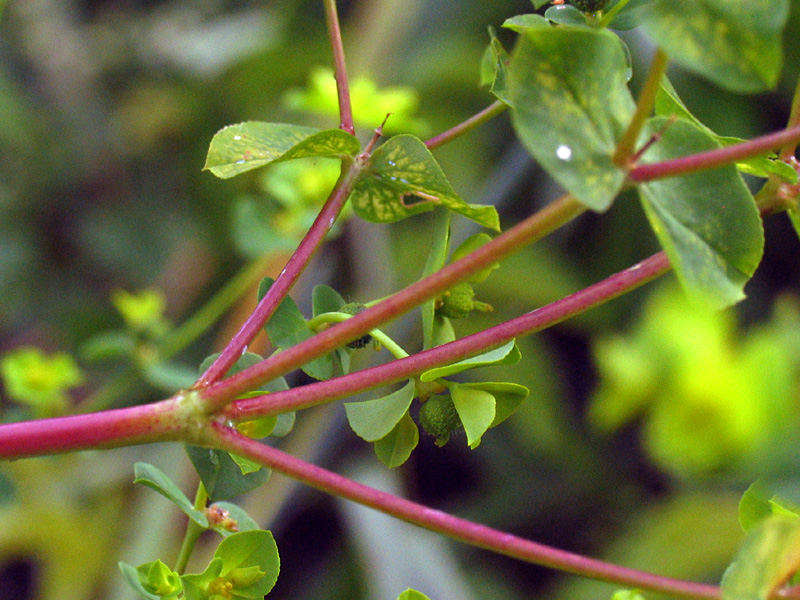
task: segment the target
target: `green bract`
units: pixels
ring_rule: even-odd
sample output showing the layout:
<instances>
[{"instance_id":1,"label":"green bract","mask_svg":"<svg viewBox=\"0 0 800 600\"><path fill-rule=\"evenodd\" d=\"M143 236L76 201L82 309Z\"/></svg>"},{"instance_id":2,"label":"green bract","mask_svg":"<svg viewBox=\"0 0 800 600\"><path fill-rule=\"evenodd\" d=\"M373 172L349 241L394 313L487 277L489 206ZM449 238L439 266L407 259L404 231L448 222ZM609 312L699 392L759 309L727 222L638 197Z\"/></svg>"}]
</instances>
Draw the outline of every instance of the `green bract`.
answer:
<instances>
[{"instance_id":1,"label":"green bract","mask_svg":"<svg viewBox=\"0 0 800 600\"><path fill-rule=\"evenodd\" d=\"M15 401L28 405L40 416L59 414L66 410L68 402L66 391L83 383L84 378L82 373L72 357L65 353L57 353L47 356L40 349L33 347L21 347L7 353L0 361L0 371L7 395Z\"/></svg>"}]
</instances>

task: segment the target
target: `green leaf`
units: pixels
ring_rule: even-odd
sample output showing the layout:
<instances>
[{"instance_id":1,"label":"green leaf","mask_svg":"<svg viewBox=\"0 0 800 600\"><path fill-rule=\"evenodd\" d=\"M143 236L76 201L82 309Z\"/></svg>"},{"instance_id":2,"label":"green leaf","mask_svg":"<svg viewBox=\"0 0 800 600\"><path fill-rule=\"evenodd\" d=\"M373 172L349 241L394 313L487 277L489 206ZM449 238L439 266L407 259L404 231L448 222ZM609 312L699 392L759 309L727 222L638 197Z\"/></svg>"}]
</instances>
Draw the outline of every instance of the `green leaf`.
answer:
<instances>
[{"instance_id":1,"label":"green leaf","mask_svg":"<svg viewBox=\"0 0 800 600\"><path fill-rule=\"evenodd\" d=\"M134 484L142 484L154 490L174 503L179 507L181 511L203 528L208 527L208 520L202 512L195 509L192 503L170 478L163 472L151 464L142 462L137 462L134 466L135 477Z\"/></svg>"},{"instance_id":2,"label":"green leaf","mask_svg":"<svg viewBox=\"0 0 800 600\"><path fill-rule=\"evenodd\" d=\"M495 427L513 414L529 394L530 392L527 387L517 384L509 382L476 382L474 383L462 383L458 385L463 388L482 390L488 392L494 396L496 402L495 415L490 427Z\"/></svg>"},{"instance_id":3,"label":"green leaf","mask_svg":"<svg viewBox=\"0 0 800 600\"><path fill-rule=\"evenodd\" d=\"M629 68L626 52L620 39L609 31L584 28L556 27L527 29L518 41L510 67L509 86L513 104L512 119L516 132L528 150L545 170L568 191L589 208L601 211L609 207L625 181L625 172L614 165L611 158L618 140L626 128L634 109L634 103L627 86Z\"/></svg>"},{"instance_id":4,"label":"green leaf","mask_svg":"<svg viewBox=\"0 0 800 600\"><path fill-rule=\"evenodd\" d=\"M160 390L167 392L174 392L175 390L188 388L195 382L197 378L195 370L193 367L172 362L166 363L157 362L144 367L143 372L144 377L151 385Z\"/></svg>"},{"instance_id":5,"label":"green leaf","mask_svg":"<svg viewBox=\"0 0 800 600\"><path fill-rule=\"evenodd\" d=\"M144 586L139 576L139 572L136 567L133 566L124 562L119 562L118 565L125 581L141 598L148 600L161 600L161 597L149 592Z\"/></svg>"},{"instance_id":6,"label":"green leaf","mask_svg":"<svg viewBox=\"0 0 800 600\"><path fill-rule=\"evenodd\" d=\"M656 0L631 0L613 17L609 25L611 29L623 31L632 29L640 25L647 10L649 10L651 4ZM606 13L615 7L619 2L619 0L613 0L607 7Z\"/></svg>"},{"instance_id":7,"label":"green leaf","mask_svg":"<svg viewBox=\"0 0 800 600\"><path fill-rule=\"evenodd\" d=\"M430 600L426 595L422 593L412 589L407 589L399 595L397 600Z\"/></svg>"},{"instance_id":8,"label":"green leaf","mask_svg":"<svg viewBox=\"0 0 800 600\"><path fill-rule=\"evenodd\" d=\"M388 435L374 443L374 448L376 455L387 467L392 468L402 465L409 457L411 453L417 445L419 440L419 432L417 426L407 412Z\"/></svg>"},{"instance_id":9,"label":"green leaf","mask_svg":"<svg viewBox=\"0 0 800 600\"><path fill-rule=\"evenodd\" d=\"M181 577L184 588L185 600L209 600L210 594L208 589L211 584L220 578L223 566L223 561L218 558L214 558L209 563L204 572L199 574L188 574Z\"/></svg>"},{"instance_id":10,"label":"green leaf","mask_svg":"<svg viewBox=\"0 0 800 600\"><path fill-rule=\"evenodd\" d=\"M360 150L360 144L356 138L338 129L320 131L313 128L287 124L259 122L247 122L222 128L212 139L204 168L220 178L227 179L244 172L276 162L316 156L329 157L355 156Z\"/></svg>"},{"instance_id":11,"label":"green leaf","mask_svg":"<svg viewBox=\"0 0 800 600\"><path fill-rule=\"evenodd\" d=\"M730 90L737 92L759 92L776 87L782 66L781 34L789 13L789 0L657 0L641 16L646 31L669 55L691 70Z\"/></svg>"},{"instance_id":12,"label":"green leaf","mask_svg":"<svg viewBox=\"0 0 800 600\"><path fill-rule=\"evenodd\" d=\"M259 471L263 466L249 459L245 458L233 453L229 453L230 458L237 464L243 476Z\"/></svg>"},{"instance_id":13,"label":"green leaf","mask_svg":"<svg viewBox=\"0 0 800 600\"><path fill-rule=\"evenodd\" d=\"M766 519L749 532L734 561L726 571L721 584L723 600L765 600L794 574L800 565L800 519L776 515Z\"/></svg>"},{"instance_id":14,"label":"green leaf","mask_svg":"<svg viewBox=\"0 0 800 600\"><path fill-rule=\"evenodd\" d=\"M372 400L359 402L350 402L344 404L348 420L354 432L366 441L373 442L382 439L388 435L407 412L415 395L415 384L412 380L398 390L384 397Z\"/></svg>"},{"instance_id":15,"label":"green leaf","mask_svg":"<svg viewBox=\"0 0 800 600\"><path fill-rule=\"evenodd\" d=\"M740 138L718 135L698 120L688 109L682 101L668 79L665 76L656 96L655 111L658 116L676 116L692 123L705 132L723 146L736 144L746 141ZM788 182L793 184L798 182L798 174L790 165L778 159L775 153L770 152L763 156L753 157L737 163L737 168L741 171L759 177L767 178L771 175L776 175Z\"/></svg>"},{"instance_id":16,"label":"green leaf","mask_svg":"<svg viewBox=\"0 0 800 600\"><path fill-rule=\"evenodd\" d=\"M484 233L479 233L471 236L461 243L453 253L450 259L450 264L468 255L479 248L492 241L491 237ZM499 263L494 263L485 269L474 274L467 280L472 283L481 283L495 270L499 267Z\"/></svg>"},{"instance_id":17,"label":"green leaf","mask_svg":"<svg viewBox=\"0 0 800 600\"><path fill-rule=\"evenodd\" d=\"M38 416L51 416L62 413L68 406L67 390L82 384L84 380L84 376L74 359L67 353L59 352L48 356L37 347L23 346L11 350L0 359L0 371L6 394L13 400L33 407Z\"/></svg>"},{"instance_id":18,"label":"green leaf","mask_svg":"<svg viewBox=\"0 0 800 600\"><path fill-rule=\"evenodd\" d=\"M554 23L567 26L579 26L588 27L588 23L586 15L575 7L568 4L562 5L555 5L548 8L545 12L544 17Z\"/></svg>"},{"instance_id":19,"label":"green leaf","mask_svg":"<svg viewBox=\"0 0 800 600\"><path fill-rule=\"evenodd\" d=\"M450 233L451 213L444 209L440 209L435 212L433 223L433 229L430 235L430 248L422 276L424 278L441 269L445 264L449 245ZM424 349L429 349L439 344L435 343L437 325L436 321L442 318L435 316L435 299L432 298L421 306Z\"/></svg>"},{"instance_id":20,"label":"green leaf","mask_svg":"<svg viewBox=\"0 0 800 600\"><path fill-rule=\"evenodd\" d=\"M611 600L646 600L646 599L639 590L622 589L624 590L618 590L612 594Z\"/></svg>"},{"instance_id":21,"label":"green leaf","mask_svg":"<svg viewBox=\"0 0 800 600\"><path fill-rule=\"evenodd\" d=\"M526 30L532 28L545 28L549 29L551 25L549 21L541 15L533 14L522 14L506 19L502 26L502 27L513 30L518 33L522 33Z\"/></svg>"},{"instance_id":22,"label":"green leaf","mask_svg":"<svg viewBox=\"0 0 800 600\"><path fill-rule=\"evenodd\" d=\"M249 531L262 529L259 525L244 509L237 505L229 502L220 501L213 504L208 508L217 508L226 512L228 516L236 525L236 531L233 531L221 525L210 522L210 527L219 533L224 537L227 537L235 533L242 531Z\"/></svg>"},{"instance_id":23,"label":"green leaf","mask_svg":"<svg viewBox=\"0 0 800 600\"><path fill-rule=\"evenodd\" d=\"M424 382L429 382L442 377L446 377L470 369L493 365L512 364L516 364L521 358L521 354L516 345L515 340L511 340L502 346L476 356L448 365L441 367L437 367L424 372L420 376L420 380Z\"/></svg>"},{"instance_id":24,"label":"green leaf","mask_svg":"<svg viewBox=\"0 0 800 600\"><path fill-rule=\"evenodd\" d=\"M391 223L413 215L432 210L437 206L443 206L485 226L499 231L499 219L495 207L467 204L456 194L433 156L422 141L410 135L398 135L388 140L373 153L367 175L357 183L350 198L354 211L365 220L378 223ZM415 202L410 200L414 195L420 200Z\"/></svg>"},{"instance_id":25,"label":"green leaf","mask_svg":"<svg viewBox=\"0 0 800 600\"><path fill-rule=\"evenodd\" d=\"M312 291L312 308L314 317L329 312L338 312L345 302L341 295L332 288L323 284L315 286Z\"/></svg>"},{"instance_id":26,"label":"green leaf","mask_svg":"<svg viewBox=\"0 0 800 600\"><path fill-rule=\"evenodd\" d=\"M800 210L796 210L788 209L787 213L794 228L794 229L800 239Z\"/></svg>"},{"instance_id":27,"label":"green leaf","mask_svg":"<svg viewBox=\"0 0 800 600\"><path fill-rule=\"evenodd\" d=\"M283 349L293 346L313 337L315 333L308 326L304 317L292 298L287 295L280 304L271 318L265 328L272 344L277 347ZM328 354L317 358L304 365L301 369L308 375L319 380L329 379L333 374L333 361L330 354ZM267 277L260 284L258 294L259 300L265 295L275 280Z\"/></svg>"},{"instance_id":28,"label":"green leaf","mask_svg":"<svg viewBox=\"0 0 800 600\"><path fill-rule=\"evenodd\" d=\"M500 41L497 37L493 27L489 27L490 43L487 49L485 61L486 69L486 73L482 74L482 85L487 85L492 93L500 100L509 105L511 101L508 94L507 85L507 69L510 62L510 57Z\"/></svg>"},{"instance_id":29,"label":"green leaf","mask_svg":"<svg viewBox=\"0 0 800 600\"><path fill-rule=\"evenodd\" d=\"M228 499L248 492L261 486L269 479L271 471L265 467L254 473L243 474L240 468L227 452L194 446L185 446L186 451L208 493L210 499L214 501Z\"/></svg>"},{"instance_id":30,"label":"green leaf","mask_svg":"<svg viewBox=\"0 0 800 600\"><path fill-rule=\"evenodd\" d=\"M639 186L643 206L651 225L667 254L680 281L689 294L718 307L728 306L743 298L743 287L760 262L764 243L761 219L752 197L734 167L729 165L704 172L650 182ZM714 149L719 146L710 136L692 124L679 119L664 130L660 141L647 151L642 162L652 163ZM659 117L650 120L645 128L644 138L664 129L667 119Z\"/></svg>"},{"instance_id":31,"label":"green leaf","mask_svg":"<svg viewBox=\"0 0 800 600\"><path fill-rule=\"evenodd\" d=\"M452 399L465 430L469 447L473 449L479 445L483 434L488 430L495 418L496 401L493 395L487 391L471 388L458 384L450 389Z\"/></svg>"},{"instance_id":32,"label":"green leaf","mask_svg":"<svg viewBox=\"0 0 800 600\"><path fill-rule=\"evenodd\" d=\"M271 531L253 530L236 533L224 539L218 547L214 555L215 559L221 559L223 566L220 574L234 583L234 587L232 591L234 597L253 598L263 598L273 587L277 579L280 568L280 561L277 546ZM263 574L249 582L246 578L251 567L257 567Z\"/></svg>"},{"instance_id":33,"label":"green leaf","mask_svg":"<svg viewBox=\"0 0 800 600\"><path fill-rule=\"evenodd\" d=\"M745 532L749 532L764 520L773 515L796 518L800 518L800 507L790 501L778 496L774 490L758 479L745 491L739 504L739 521Z\"/></svg>"}]
</instances>

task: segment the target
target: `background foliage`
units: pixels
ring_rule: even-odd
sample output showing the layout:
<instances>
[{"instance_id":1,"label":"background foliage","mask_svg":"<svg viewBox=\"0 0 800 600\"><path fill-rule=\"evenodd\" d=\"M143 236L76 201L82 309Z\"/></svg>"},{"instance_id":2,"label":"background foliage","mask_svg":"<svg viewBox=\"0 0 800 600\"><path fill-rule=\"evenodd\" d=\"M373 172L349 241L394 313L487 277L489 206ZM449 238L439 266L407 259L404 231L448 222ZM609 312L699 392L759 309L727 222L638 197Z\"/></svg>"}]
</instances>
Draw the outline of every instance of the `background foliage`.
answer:
<instances>
[{"instance_id":1,"label":"background foliage","mask_svg":"<svg viewBox=\"0 0 800 600\"><path fill-rule=\"evenodd\" d=\"M255 289L223 323L178 357L185 370L162 372L147 363L147 342L196 308L248 261L258 259L274 277L337 174L321 161L259 171L223 183L202 169L211 136L224 124L256 120L336 127L315 93L315 74L331 62L319 1L246 2L11 0L0 19L0 351L35 345L45 353L26 353L27 367L4 360L2 371L24 368L64 374L62 387L42 390L34 376L28 384L47 400L122 405L156 400L194 374L201 359L216 349L255 301ZM766 220L766 255L737 310L710 314L691 305L667 283L656 284L520 343L525 361L492 369L492 380L516 381L532 391L516 416L484 436L479 450L469 451L463 435L440 449L428 435L403 470L387 472L349 431L341 405L304 413L286 447L292 452L370 483L543 542L679 577L716 582L742 537L736 517L737 498L756 476L766 474L790 496L797 487L798 457L791 453L798 423L800 292L799 244L784 215ZM192 489L192 472L180 449L156 446L4 464L0 473L0 598L125 598L115 565L118 556L133 564L154 560L180 538L182 516L154 493L130 486L137 459L155 464ZM604 597L612 589L460 547L350 505L296 487L277 477L243 501L260 525L274 532L284 567L270 598L389 598L411 585L435 598ZM399 130L426 137L459 122L491 102L491 95L477 86L488 26L531 9L528 2L384 0L340 3L351 72L368 99L378 85L401 116ZM577 290L645 256L658 247L635 198L621 198L607 214L587 214L556 236L512 258L475 290L496 311L457 325L462 335ZM379 297L419 277L430 219L421 215L391 226L348 219L297 286L295 300L308 316L312 285L326 281L354 301ZM535 168L503 117L435 153L454 188L468 202L498 205L504 228L558 195L558 186ZM783 127L800 65L800 54L789 51L777 93L737 97L676 68L669 76L693 113L718 134L745 138ZM104 386L121 366L97 359L116 351L132 343L145 377L118 394ZM7 385L2 391L4 421L46 413ZM390 333L409 348L420 348L415 321L401 320ZM800 48L800 6L794 1L785 47ZM474 233L466 219L456 219L455 243ZM355 114L381 121L385 110L360 111L354 90ZM634 29L624 39L647 56L647 49ZM154 288L131 305L125 294ZM361 135L380 123L356 122Z\"/></svg>"}]
</instances>

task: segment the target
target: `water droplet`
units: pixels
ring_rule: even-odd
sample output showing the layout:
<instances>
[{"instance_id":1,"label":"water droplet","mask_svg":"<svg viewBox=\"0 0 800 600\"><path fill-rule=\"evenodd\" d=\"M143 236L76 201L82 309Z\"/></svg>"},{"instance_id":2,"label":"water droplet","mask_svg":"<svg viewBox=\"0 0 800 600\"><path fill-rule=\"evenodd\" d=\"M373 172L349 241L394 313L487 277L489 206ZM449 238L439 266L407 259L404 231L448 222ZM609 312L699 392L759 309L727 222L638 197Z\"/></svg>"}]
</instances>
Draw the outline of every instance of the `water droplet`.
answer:
<instances>
[{"instance_id":1,"label":"water droplet","mask_svg":"<svg viewBox=\"0 0 800 600\"><path fill-rule=\"evenodd\" d=\"M235 164L240 165L245 163L246 161L243 159L239 159L241 160L237 160Z\"/></svg>"},{"instance_id":2,"label":"water droplet","mask_svg":"<svg viewBox=\"0 0 800 600\"><path fill-rule=\"evenodd\" d=\"M571 148L565 145L561 145L557 147L556 153L557 157L562 160L570 160L572 156L572 152Z\"/></svg>"},{"instance_id":3,"label":"water droplet","mask_svg":"<svg viewBox=\"0 0 800 600\"><path fill-rule=\"evenodd\" d=\"M240 141L242 138L242 136L240 135L235 135L233 139L236 141Z\"/></svg>"},{"instance_id":4,"label":"water droplet","mask_svg":"<svg viewBox=\"0 0 800 600\"><path fill-rule=\"evenodd\" d=\"M390 160L388 161L387 161L390 166L396 166L396 163L394 161Z\"/></svg>"},{"instance_id":5,"label":"water droplet","mask_svg":"<svg viewBox=\"0 0 800 600\"><path fill-rule=\"evenodd\" d=\"M397 179L397 177L395 176L391 176L388 178L392 181L396 181Z\"/></svg>"}]
</instances>

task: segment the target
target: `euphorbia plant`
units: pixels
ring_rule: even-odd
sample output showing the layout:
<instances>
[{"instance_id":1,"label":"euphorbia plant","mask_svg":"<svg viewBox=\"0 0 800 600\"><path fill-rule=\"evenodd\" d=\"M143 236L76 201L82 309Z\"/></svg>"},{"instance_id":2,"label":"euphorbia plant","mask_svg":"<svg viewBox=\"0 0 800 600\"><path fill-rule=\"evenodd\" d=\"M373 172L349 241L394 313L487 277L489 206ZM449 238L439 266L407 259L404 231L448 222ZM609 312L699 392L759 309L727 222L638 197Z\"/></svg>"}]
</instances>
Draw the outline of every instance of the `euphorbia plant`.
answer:
<instances>
[{"instance_id":1,"label":"euphorbia plant","mask_svg":"<svg viewBox=\"0 0 800 600\"><path fill-rule=\"evenodd\" d=\"M379 399L344 403L352 431L373 445L377 457L390 468L404 464L419 443L420 426L440 444L464 443L476 450L489 430L513 415L528 394L528 388L509 381L460 381L458 375L470 369L521 361L517 340L620 296L673 269L687 294L718 309L742 300L744 286L760 262L764 242L761 218L786 210L797 227L800 211L795 149L800 137L800 101L796 100L786 129L748 141L717 136L690 113L664 74L670 59L734 92L756 92L775 86L781 66L780 36L788 14L789 0L758 0L745 4L732 0L630 0L560 3L543 13L514 16L502 25L518 34L512 51L507 51L492 30L483 66L483 80L498 100L472 118L426 141L406 133L384 138L382 125L364 143L357 137L336 7L333 0L324 0L335 74L339 127L321 130L295 124L250 122L224 127L211 142L205 168L222 179L303 159L338 160L340 173L331 193L278 277L261 282L258 306L221 352L203 362L198 379L159 403L0 425L0 457L11 458L166 441L183 443L201 481L193 502L161 471L143 462L135 465L136 480L173 501L189 518L181 554L135 566L122 562L122 574L141 597L202 599L263 597L279 576L278 550L271 535L228 499L265 484L271 468L309 485L471 544L519 559L632 588L691 598L795 597L800 521L792 504L755 486L742 501L742 521L750 534L720 587L667 578L544 546L371 488L273 448L264 438L291 435L295 412L379 388L386 391ZM457 339L457 322L493 308L478 298L502 260L590 210L603 212L628 189L634 189L664 251L558 301ZM427 259L418 281L384 299L354 304L328 285L315 286L308 318L287 295L348 205L359 219L386 224L427 212L433 224ZM447 179L432 151L509 109L516 134L535 159L566 191L566 195L502 232L496 208L464 202ZM127 330L96 342L94 351L126 354L152 381L175 381L168 359L196 336L195 321L166 334L157 295L114 296ZM657 47L636 100L629 89L632 62L628 48L615 31L639 26ZM379 328L419 306L424 349L412 355ZM202 574L183 573L199 535L212 529L224 538ZM351 355L375 344L388 349L393 360L351 372ZM450 249L451 219L468 218L487 230ZM276 351L266 358L246 350L263 328ZM284 376L299 368L317 382L290 387ZM763 187L753 196L741 178L742 171L760 179ZM250 271L220 294L229 299L253 277ZM7 359L7 378L19 383L13 358ZM212 301L202 315L219 313L224 301ZM318 88L303 100L313 109Z\"/></svg>"}]
</instances>

